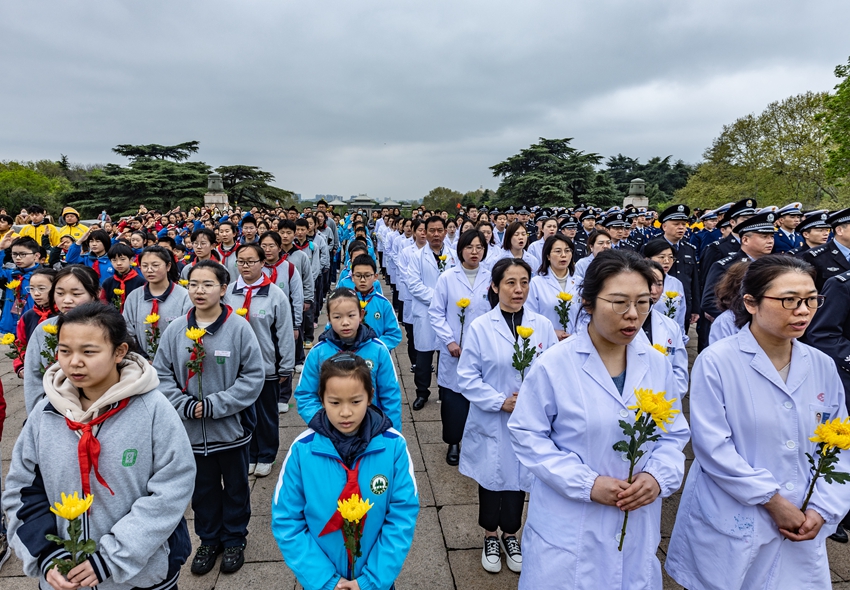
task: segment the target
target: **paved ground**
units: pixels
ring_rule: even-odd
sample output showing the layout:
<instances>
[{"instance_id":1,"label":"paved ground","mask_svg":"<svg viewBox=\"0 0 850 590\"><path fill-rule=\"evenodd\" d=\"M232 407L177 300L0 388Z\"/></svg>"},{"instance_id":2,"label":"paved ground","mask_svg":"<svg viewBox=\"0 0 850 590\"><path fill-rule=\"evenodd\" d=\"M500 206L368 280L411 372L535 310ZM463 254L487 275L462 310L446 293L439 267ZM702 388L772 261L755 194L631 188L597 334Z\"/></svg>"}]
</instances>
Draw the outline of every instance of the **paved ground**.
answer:
<instances>
[{"instance_id":1,"label":"paved ground","mask_svg":"<svg viewBox=\"0 0 850 590\"><path fill-rule=\"evenodd\" d=\"M421 509L412 548L397 584L398 590L508 590L517 588L518 576L503 566L501 574L487 574L480 565L482 533L477 524L477 485L444 462L446 446L442 443L438 402L430 401L420 412L411 412L409 405L416 396L403 342L396 355L405 403L403 410L403 432L408 442L420 491ZM237 574L220 575L217 568L204 577L192 576L187 565L179 583L181 590L240 590L247 588L301 589L284 563L270 530L271 497L281 463L291 441L305 428L296 411L291 411L280 420L281 448L272 476L259 479L251 478L253 515L250 524L245 566ZM2 444L2 468L5 476L15 438L19 433L25 412L20 382L11 371L11 363L4 358L0 363L0 376L5 387L8 412ZM850 590L850 546L828 542L833 581L835 590ZM35 581L23 577L20 562L13 556L0 572L0 590L15 590L36 587ZM678 494L664 501L662 517L662 540L658 555L663 563L679 500ZM667 577L664 590L682 588ZM430 400L437 399L436 386ZM199 544L193 533L193 547ZM189 509L189 529L193 528Z\"/></svg>"}]
</instances>

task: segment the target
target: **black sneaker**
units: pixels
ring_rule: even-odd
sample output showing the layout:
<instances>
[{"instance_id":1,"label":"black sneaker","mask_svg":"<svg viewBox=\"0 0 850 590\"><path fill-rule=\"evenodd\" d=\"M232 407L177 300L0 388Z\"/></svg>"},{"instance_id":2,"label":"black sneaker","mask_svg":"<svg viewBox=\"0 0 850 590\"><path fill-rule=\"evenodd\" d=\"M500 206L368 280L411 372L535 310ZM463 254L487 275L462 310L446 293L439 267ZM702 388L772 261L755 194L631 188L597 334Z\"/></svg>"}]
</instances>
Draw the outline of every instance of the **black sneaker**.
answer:
<instances>
[{"instance_id":1,"label":"black sneaker","mask_svg":"<svg viewBox=\"0 0 850 590\"><path fill-rule=\"evenodd\" d=\"M205 545L201 545L197 550L191 566L191 573L198 575L204 575L211 571L216 561L217 557L223 550L222 545L213 546Z\"/></svg>"},{"instance_id":2,"label":"black sneaker","mask_svg":"<svg viewBox=\"0 0 850 590\"><path fill-rule=\"evenodd\" d=\"M520 573L522 569L522 555L519 541L515 535L507 536L502 534L500 541L502 549L505 551L506 557L506 562L510 570L517 573Z\"/></svg>"},{"instance_id":3,"label":"black sneaker","mask_svg":"<svg viewBox=\"0 0 850 590\"><path fill-rule=\"evenodd\" d=\"M240 546L224 548L224 556L219 570L223 573L235 573L244 565L244 545Z\"/></svg>"}]
</instances>

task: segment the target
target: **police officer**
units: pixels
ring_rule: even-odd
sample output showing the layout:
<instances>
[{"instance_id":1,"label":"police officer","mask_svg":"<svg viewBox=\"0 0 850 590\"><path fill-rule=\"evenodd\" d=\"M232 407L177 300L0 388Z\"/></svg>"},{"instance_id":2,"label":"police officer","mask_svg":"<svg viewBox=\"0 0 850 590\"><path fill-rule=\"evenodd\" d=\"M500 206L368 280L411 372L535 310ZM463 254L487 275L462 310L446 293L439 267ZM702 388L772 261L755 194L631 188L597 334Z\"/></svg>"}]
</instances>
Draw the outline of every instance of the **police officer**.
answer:
<instances>
[{"instance_id":1,"label":"police officer","mask_svg":"<svg viewBox=\"0 0 850 590\"><path fill-rule=\"evenodd\" d=\"M756 214L757 201L751 198L747 198L738 201L727 210L724 219L732 229L732 233L721 239L708 245L700 259L701 266L700 275L703 285L707 284L705 279L713 263L732 254L740 249L740 241L736 234L735 226Z\"/></svg>"},{"instance_id":2,"label":"police officer","mask_svg":"<svg viewBox=\"0 0 850 590\"><path fill-rule=\"evenodd\" d=\"M833 230L834 238L822 246L807 250L800 256L814 266L817 272L816 285L819 291L823 288L826 280L850 269L850 208L835 212L827 218L827 222Z\"/></svg>"},{"instance_id":3,"label":"police officer","mask_svg":"<svg viewBox=\"0 0 850 590\"><path fill-rule=\"evenodd\" d=\"M717 228L718 220L718 213L713 210L709 210L699 218L703 225L703 229L692 233L691 237L689 241L696 248L698 258L700 258L705 248L709 244L722 238L721 231Z\"/></svg>"},{"instance_id":4,"label":"police officer","mask_svg":"<svg viewBox=\"0 0 850 590\"><path fill-rule=\"evenodd\" d=\"M824 245L830 238L831 228L827 221L830 213L826 210L819 210L805 214L802 221L797 227L796 231L802 236L803 240L802 246L789 251L788 254L798 256L809 249Z\"/></svg>"},{"instance_id":5,"label":"police officer","mask_svg":"<svg viewBox=\"0 0 850 590\"><path fill-rule=\"evenodd\" d=\"M612 249L619 250L628 250L635 251L634 247L627 239L630 230L629 225L625 218L625 213L619 210L613 209L607 215L600 224L610 233L612 242Z\"/></svg>"},{"instance_id":6,"label":"police officer","mask_svg":"<svg viewBox=\"0 0 850 590\"><path fill-rule=\"evenodd\" d=\"M804 242L803 238L796 230L800 224L802 219L801 203L797 202L784 206L778 210L778 226L774 234L774 249L773 253L785 253L791 250L801 248Z\"/></svg>"},{"instance_id":7,"label":"police officer","mask_svg":"<svg viewBox=\"0 0 850 590\"><path fill-rule=\"evenodd\" d=\"M596 224L597 218L596 214L590 209L586 209L580 214L579 219L581 227L577 228L575 241L583 243L586 247L587 243L587 239L592 231L594 230Z\"/></svg>"}]
</instances>

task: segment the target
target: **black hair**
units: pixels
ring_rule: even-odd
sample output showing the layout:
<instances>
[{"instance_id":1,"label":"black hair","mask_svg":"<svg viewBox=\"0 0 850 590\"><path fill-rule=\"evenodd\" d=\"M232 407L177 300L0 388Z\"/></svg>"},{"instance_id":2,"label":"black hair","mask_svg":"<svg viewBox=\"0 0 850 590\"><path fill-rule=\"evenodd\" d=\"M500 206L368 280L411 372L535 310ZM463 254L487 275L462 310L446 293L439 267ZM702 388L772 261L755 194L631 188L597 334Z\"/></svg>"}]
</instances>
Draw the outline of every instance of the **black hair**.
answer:
<instances>
[{"instance_id":1,"label":"black hair","mask_svg":"<svg viewBox=\"0 0 850 590\"><path fill-rule=\"evenodd\" d=\"M103 247L105 253L109 253L108 252L112 245L111 240L107 232L103 230L95 230L90 233L84 244L90 252L90 244L93 240L101 243Z\"/></svg>"},{"instance_id":2,"label":"black hair","mask_svg":"<svg viewBox=\"0 0 850 590\"><path fill-rule=\"evenodd\" d=\"M250 243L248 244L243 244L237 247L237 248L235 253L237 257L241 251L246 250L254 250L257 255L258 255L261 262L265 261L265 252L258 243Z\"/></svg>"},{"instance_id":3,"label":"black hair","mask_svg":"<svg viewBox=\"0 0 850 590\"><path fill-rule=\"evenodd\" d=\"M377 272L377 266L374 260L370 255L366 254L362 254L355 257L351 263L352 271L355 266L364 265L368 266L372 268L373 272Z\"/></svg>"},{"instance_id":4,"label":"black hair","mask_svg":"<svg viewBox=\"0 0 850 590\"><path fill-rule=\"evenodd\" d=\"M417 230L420 225L424 225L425 222L421 219L421 218L417 217L412 220L412 228L414 232Z\"/></svg>"},{"instance_id":5,"label":"black hair","mask_svg":"<svg viewBox=\"0 0 850 590\"><path fill-rule=\"evenodd\" d=\"M196 230L191 234L191 241L194 243L198 238L202 236L207 236L208 240L211 245L216 245L217 239L214 231L208 228L204 227Z\"/></svg>"},{"instance_id":6,"label":"black hair","mask_svg":"<svg viewBox=\"0 0 850 590\"><path fill-rule=\"evenodd\" d=\"M327 310L328 316L330 316L331 310L331 303L341 299L353 299L357 304L359 310L359 297L353 289L342 287L343 288L338 288L331 292L327 301Z\"/></svg>"},{"instance_id":7,"label":"black hair","mask_svg":"<svg viewBox=\"0 0 850 590\"><path fill-rule=\"evenodd\" d=\"M366 243L359 239L355 239L349 244L348 249L349 257L356 251L360 250L364 251L368 253L368 247Z\"/></svg>"},{"instance_id":8,"label":"black hair","mask_svg":"<svg viewBox=\"0 0 850 590\"><path fill-rule=\"evenodd\" d=\"M491 285L488 289L488 301L491 305L491 309L496 307L499 301L499 295L493 289L494 286L498 287L503 279L506 272L511 266L520 266L528 273L529 281L531 278L532 270L529 264L520 258L504 258L496 262L491 272Z\"/></svg>"},{"instance_id":9,"label":"black hair","mask_svg":"<svg viewBox=\"0 0 850 590\"><path fill-rule=\"evenodd\" d=\"M666 276L666 274L662 266L659 262L652 260L647 259L647 264L654 270L658 270L661 274L662 282Z\"/></svg>"},{"instance_id":10,"label":"black hair","mask_svg":"<svg viewBox=\"0 0 850 590\"><path fill-rule=\"evenodd\" d=\"M78 264L73 264L65 267L58 271L53 281L50 292L50 297L51 301L55 301L55 291L57 283L68 276L72 276L76 278L91 297L97 301L101 290L100 279L96 271L86 265Z\"/></svg>"},{"instance_id":11,"label":"black hair","mask_svg":"<svg viewBox=\"0 0 850 590\"><path fill-rule=\"evenodd\" d=\"M145 255L154 255L159 258L168 266L167 273L168 280L176 283L179 279L179 273L177 267L176 261L173 254L163 247L155 245L156 246L149 246L143 249L138 258L140 266Z\"/></svg>"},{"instance_id":12,"label":"black hair","mask_svg":"<svg viewBox=\"0 0 850 590\"><path fill-rule=\"evenodd\" d=\"M552 250L557 242L562 242L566 244L570 251L571 255L568 267L568 275L573 276L575 269L575 245L569 238L560 233L556 233L545 240L542 252L542 261L537 273L543 276L547 276L551 265L549 258Z\"/></svg>"},{"instance_id":13,"label":"black hair","mask_svg":"<svg viewBox=\"0 0 850 590\"><path fill-rule=\"evenodd\" d=\"M292 220L286 219L282 219L278 226L278 231L286 230L290 230L294 233L296 229L296 224Z\"/></svg>"},{"instance_id":14,"label":"black hair","mask_svg":"<svg viewBox=\"0 0 850 590\"><path fill-rule=\"evenodd\" d=\"M11 247L23 247L28 249L33 254L42 252L42 248L33 238L29 237L18 237L13 240L10 247L9 254L9 258L11 258Z\"/></svg>"},{"instance_id":15,"label":"black hair","mask_svg":"<svg viewBox=\"0 0 850 590\"><path fill-rule=\"evenodd\" d=\"M187 277L190 280L194 272L201 269L211 270L215 275L220 284L227 285L230 281L230 275L228 270L221 264L214 260L211 259L207 260L203 260L190 267Z\"/></svg>"},{"instance_id":16,"label":"black hair","mask_svg":"<svg viewBox=\"0 0 850 590\"><path fill-rule=\"evenodd\" d=\"M45 214L46 212L44 208L42 206L38 205L30 205L27 209L27 213L30 214Z\"/></svg>"},{"instance_id":17,"label":"black hair","mask_svg":"<svg viewBox=\"0 0 850 590\"><path fill-rule=\"evenodd\" d=\"M646 258L650 258L659 254L669 249L675 253L673 246L665 239L653 239L646 243L643 249L643 254Z\"/></svg>"},{"instance_id":18,"label":"black hair","mask_svg":"<svg viewBox=\"0 0 850 590\"><path fill-rule=\"evenodd\" d=\"M255 217L251 215L248 215L243 218L240 224L244 227L245 224L252 224L256 226L257 225L257 221Z\"/></svg>"},{"instance_id":19,"label":"black hair","mask_svg":"<svg viewBox=\"0 0 850 590\"><path fill-rule=\"evenodd\" d=\"M296 228L299 227L304 227L309 228L309 224L306 218L301 217L301 218L296 219L295 224Z\"/></svg>"},{"instance_id":20,"label":"black hair","mask_svg":"<svg viewBox=\"0 0 850 590\"><path fill-rule=\"evenodd\" d=\"M715 286L714 289L716 305L721 311L734 310L739 306L742 306L741 285L750 260L742 260L732 264Z\"/></svg>"},{"instance_id":21,"label":"black hair","mask_svg":"<svg viewBox=\"0 0 850 590\"><path fill-rule=\"evenodd\" d=\"M9 225L13 225L14 223L14 218L7 214L0 214L0 221L4 221L8 223Z\"/></svg>"},{"instance_id":22,"label":"black hair","mask_svg":"<svg viewBox=\"0 0 850 590\"><path fill-rule=\"evenodd\" d=\"M488 251L488 244L484 235L479 229L471 229L463 233L458 239L456 250L459 259L462 263L465 261L463 255L463 250L472 243L474 239L478 238L483 247L483 254L480 261L482 261L486 258Z\"/></svg>"},{"instance_id":23,"label":"black hair","mask_svg":"<svg viewBox=\"0 0 850 590\"><path fill-rule=\"evenodd\" d=\"M517 231L521 229L527 232L527 229L523 223L515 221L507 227L503 241L502 248L505 250L511 250L511 243L512 239ZM529 244L528 239L525 247L527 248Z\"/></svg>"},{"instance_id":24,"label":"black hair","mask_svg":"<svg viewBox=\"0 0 850 590\"><path fill-rule=\"evenodd\" d=\"M599 228L601 229L595 229L589 234L587 241L587 246L589 251L591 248L599 238L603 236L608 238L609 240L612 239L610 233L605 229Z\"/></svg>"},{"instance_id":25,"label":"black hair","mask_svg":"<svg viewBox=\"0 0 850 590\"><path fill-rule=\"evenodd\" d=\"M237 229L236 225L231 221L227 220L218 224L218 228L220 229L225 226L230 227L233 233L236 234L237 230Z\"/></svg>"},{"instance_id":26,"label":"black hair","mask_svg":"<svg viewBox=\"0 0 850 590\"><path fill-rule=\"evenodd\" d=\"M267 231L262 234L258 239L258 243L261 243L267 238L271 239L279 249L282 247L282 240L280 234L277 232L271 231Z\"/></svg>"},{"instance_id":27,"label":"black hair","mask_svg":"<svg viewBox=\"0 0 850 590\"><path fill-rule=\"evenodd\" d=\"M446 222L441 216L437 215L432 215L425 220L425 225L427 230L428 225L439 222L444 230L446 227Z\"/></svg>"},{"instance_id":28,"label":"black hair","mask_svg":"<svg viewBox=\"0 0 850 590\"><path fill-rule=\"evenodd\" d=\"M123 243L119 242L109 248L107 255L110 260L113 260L122 256L126 257L132 261L135 257L135 253L131 247Z\"/></svg>"},{"instance_id":29,"label":"black hair","mask_svg":"<svg viewBox=\"0 0 850 590\"><path fill-rule=\"evenodd\" d=\"M751 296L757 305L763 300L765 294L775 279L784 274L794 272L805 274L811 277L814 283L816 279L816 272L813 266L807 262L793 256L771 254L758 259L750 263L743 278L740 292L742 297ZM735 318L735 325L740 329L752 320L752 316L743 304L734 308Z\"/></svg>"},{"instance_id":30,"label":"black hair","mask_svg":"<svg viewBox=\"0 0 850 590\"><path fill-rule=\"evenodd\" d=\"M611 277L622 273L631 272L638 273L646 282L647 287L650 292L655 279L648 261L634 252L626 250L611 250L603 251L596 255L588 267L581 287L582 306L580 312L589 313L595 308L599 294L603 289L606 281Z\"/></svg>"},{"instance_id":31,"label":"black hair","mask_svg":"<svg viewBox=\"0 0 850 590\"><path fill-rule=\"evenodd\" d=\"M166 235L167 236L160 237L156 239L157 245L164 242L164 243L168 244L171 249L176 248L177 244L176 240Z\"/></svg>"},{"instance_id":32,"label":"black hair","mask_svg":"<svg viewBox=\"0 0 850 590\"><path fill-rule=\"evenodd\" d=\"M48 291L48 302L45 308L52 309L53 307L53 300L52 296L53 292L52 285L55 281L57 271L50 267L42 266L33 271L30 277L30 283L31 285L32 278L36 276L45 276L49 278L51 283L51 287Z\"/></svg>"},{"instance_id":33,"label":"black hair","mask_svg":"<svg viewBox=\"0 0 850 590\"><path fill-rule=\"evenodd\" d=\"M125 320L121 313L112 305L108 305L98 301L82 304L64 314L60 314L56 321L57 337L61 336L61 331L64 326L74 324L93 325L102 329L108 342L112 345L113 351L123 344L127 344L129 352L135 351L135 342L133 337L129 334Z\"/></svg>"}]
</instances>

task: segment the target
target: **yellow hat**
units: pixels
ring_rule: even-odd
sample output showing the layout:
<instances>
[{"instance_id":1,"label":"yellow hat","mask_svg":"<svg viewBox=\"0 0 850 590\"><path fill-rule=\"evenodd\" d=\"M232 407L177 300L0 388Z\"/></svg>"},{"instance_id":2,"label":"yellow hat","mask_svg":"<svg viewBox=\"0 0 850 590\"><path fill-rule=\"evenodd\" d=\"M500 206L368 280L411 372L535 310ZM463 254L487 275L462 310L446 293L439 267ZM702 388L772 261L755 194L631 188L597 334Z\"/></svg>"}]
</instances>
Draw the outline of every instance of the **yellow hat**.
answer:
<instances>
[{"instance_id":1,"label":"yellow hat","mask_svg":"<svg viewBox=\"0 0 850 590\"><path fill-rule=\"evenodd\" d=\"M61 216L63 219L66 214L74 214L78 219L80 218L80 214L72 207L68 206L63 209Z\"/></svg>"}]
</instances>

